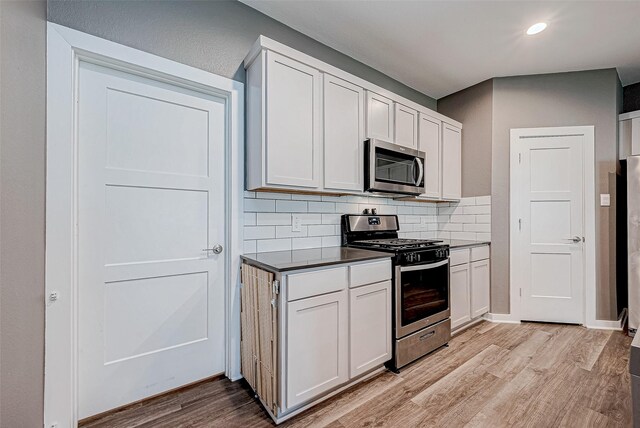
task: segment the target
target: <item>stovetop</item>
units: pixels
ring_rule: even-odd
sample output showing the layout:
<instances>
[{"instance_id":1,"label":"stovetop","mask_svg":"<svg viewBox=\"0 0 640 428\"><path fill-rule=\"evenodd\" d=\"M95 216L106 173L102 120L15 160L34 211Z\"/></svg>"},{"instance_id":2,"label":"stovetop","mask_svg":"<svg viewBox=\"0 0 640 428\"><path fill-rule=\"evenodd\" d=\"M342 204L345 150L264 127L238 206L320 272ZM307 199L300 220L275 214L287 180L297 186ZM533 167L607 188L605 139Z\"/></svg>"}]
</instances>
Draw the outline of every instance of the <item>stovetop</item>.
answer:
<instances>
[{"instance_id":1,"label":"stovetop","mask_svg":"<svg viewBox=\"0 0 640 428\"><path fill-rule=\"evenodd\" d=\"M378 249L387 249L395 251L398 250L410 250L432 248L442 246L442 241L434 240L411 239L399 238L387 238L385 239L376 239L358 240L350 242L350 245L356 245L362 247L366 247Z\"/></svg>"}]
</instances>

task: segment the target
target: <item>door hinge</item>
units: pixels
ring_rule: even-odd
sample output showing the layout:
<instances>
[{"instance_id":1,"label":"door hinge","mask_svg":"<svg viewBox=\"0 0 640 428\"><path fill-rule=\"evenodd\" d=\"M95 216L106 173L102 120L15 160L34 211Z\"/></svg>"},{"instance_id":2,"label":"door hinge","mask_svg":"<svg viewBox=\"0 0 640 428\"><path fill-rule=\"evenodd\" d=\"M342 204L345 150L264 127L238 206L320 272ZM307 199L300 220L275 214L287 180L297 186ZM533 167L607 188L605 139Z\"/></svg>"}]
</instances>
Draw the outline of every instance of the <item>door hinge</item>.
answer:
<instances>
[{"instance_id":1,"label":"door hinge","mask_svg":"<svg viewBox=\"0 0 640 428\"><path fill-rule=\"evenodd\" d=\"M522 297L522 287L521 289L520 287L519 292L520 297Z\"/></svg>"},{"instance_id":2,"label":"door hinge","mask_svg":"<svg viewBox=\"0 0 640 428\"><path fill-rule=\"evenodd\" d=\"M272 290L274 295L278 295L279 293L280 283L278 280L274 280L272 283Z\"/></svg>"},{"instance_id":3,"label":"door hinge","mask_svg":"<svg viewBox=\"0 0 640 428\"><path fill-rule=\"evenodd\" d=\"M518 223L519 231L523 230L522 229L522 219L520 219L522 218L518 219Z\"/></svg>"},{"instance_id":4,"label":"door hinge","mask_svg":"<svg viewBox=\"0 0 640 428\"><path fill-rule=\"evenodd\" d=\"M519 156L519 162L518 160L519 164L521 164L522 156L522 155L520 152L518 156Z\"/></svg>"}]
</instances>

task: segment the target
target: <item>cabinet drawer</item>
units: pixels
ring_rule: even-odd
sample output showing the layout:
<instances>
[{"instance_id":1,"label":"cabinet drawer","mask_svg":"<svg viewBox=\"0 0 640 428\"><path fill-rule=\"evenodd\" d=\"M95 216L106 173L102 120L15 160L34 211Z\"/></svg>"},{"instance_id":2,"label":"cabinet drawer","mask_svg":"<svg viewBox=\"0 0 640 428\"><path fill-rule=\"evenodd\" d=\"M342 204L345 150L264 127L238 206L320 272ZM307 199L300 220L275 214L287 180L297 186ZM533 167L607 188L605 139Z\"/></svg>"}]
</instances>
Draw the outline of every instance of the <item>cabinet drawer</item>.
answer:
<instances>
[{"instance_id":1,"label":"cabinet drawer","mask_svg":"<svg viewBox=\"0 0 640 428\"><path fill-rule=\"evenodd\" d=\"M454 266L462 264L468 263L470 259L470 253L468 248L461 249L455 249L450 251L450 266Z\"/></svg>"},{"instance_id":2,"label":"cabinet drawer","mask_svg":"<svg viewBox=\"0 0 640 428\"><path fill-rule=\"evenodd\" d=\"M484 246L475 247L471 248L471 255L470 259L472 262L475 261L487 259L491 258L490 257L490 249L489 245L482 245Z\"/></svg>"},{"instance_id":3,"label":"cabinet drawer","mask_svg":"<svg viewBox=\"0 0 640 428\"><path fill-rule=\"evenodd\" d=\"M288 301L291 301L314 296L342 290L347 287L347 267L342 267L295 274L291 274L287 276Z\"/></svg>"},{"instance_id":4,"label":"cabinet drawer","mask_svg":"<svg viewBox=\"0 0 640 428\"><path fill-rule=\"evenodd\" d=\"M358 286L380 282L391 279L392 274L391 269L391 261L387 258L386 260L378 261L377 262L354 265L349 267L350 282L349 284L350 288L358 287Z\"/></svg>"}]
</instances>

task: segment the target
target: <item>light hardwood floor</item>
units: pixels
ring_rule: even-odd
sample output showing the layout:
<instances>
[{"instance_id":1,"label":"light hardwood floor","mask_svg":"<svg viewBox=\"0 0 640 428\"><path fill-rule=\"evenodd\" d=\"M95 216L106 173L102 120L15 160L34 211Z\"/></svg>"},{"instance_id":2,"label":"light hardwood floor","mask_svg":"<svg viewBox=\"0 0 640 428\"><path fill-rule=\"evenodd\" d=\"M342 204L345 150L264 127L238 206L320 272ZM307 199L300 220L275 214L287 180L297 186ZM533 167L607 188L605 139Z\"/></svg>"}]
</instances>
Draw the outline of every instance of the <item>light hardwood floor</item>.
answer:
<instances>
[{"instance_id":1,"label":"light hardwood floor","mask_svg":"<svg viewBox=\"0 0 640 428\"><path fill-rule=\"evenodd\" d=\"M399 375L387 372L350 389L280 425L287 427L478 427L631 427L630 384L628 370L630 338L621 332L590 330L576 326L530 323L515 325L483 322L454 337L448 346L402 370ZM81 425L87 427L268 427L274 425L243 381L233 383L224 379L204 383L127 408Z\"/></svg>"}]
</instances>

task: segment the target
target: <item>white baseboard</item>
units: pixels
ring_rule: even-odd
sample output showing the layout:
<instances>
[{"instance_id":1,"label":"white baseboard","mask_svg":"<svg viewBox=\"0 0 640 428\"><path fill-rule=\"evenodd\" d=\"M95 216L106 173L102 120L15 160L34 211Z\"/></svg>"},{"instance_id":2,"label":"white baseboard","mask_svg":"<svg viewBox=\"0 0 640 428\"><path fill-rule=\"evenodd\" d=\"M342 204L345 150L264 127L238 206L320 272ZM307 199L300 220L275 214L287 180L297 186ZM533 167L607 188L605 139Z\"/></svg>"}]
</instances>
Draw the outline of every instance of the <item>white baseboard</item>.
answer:
<instances>
[{"instance_id":1,"label":"white baseboard","mask_svg":"<svg viewBox=\"0 0 640 428\"><path fill-rule=\"evenodd\" d=\"M520 324L522 322L518 319L514 319L511 314L504 314L488 313L484 315L483 314L483 318L489 322L500 323Z\"/></svg>"},{"instance_id":2,"label":"white baseboard","mask_svg":"<svg viewBox=\"0 0 640 428\"><path fill-rule=\"evenodd\" d=\"M596 320L586 325L587 328L594 329L622 331L624 328L627 316L626 308L621 314L619 319L614 321L610 320Z\"/></svg>"}]
</instances>

